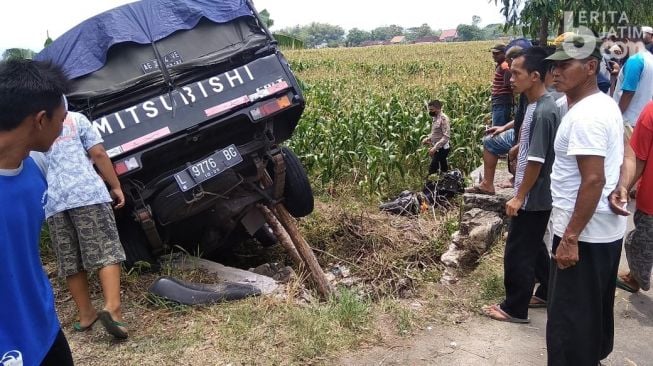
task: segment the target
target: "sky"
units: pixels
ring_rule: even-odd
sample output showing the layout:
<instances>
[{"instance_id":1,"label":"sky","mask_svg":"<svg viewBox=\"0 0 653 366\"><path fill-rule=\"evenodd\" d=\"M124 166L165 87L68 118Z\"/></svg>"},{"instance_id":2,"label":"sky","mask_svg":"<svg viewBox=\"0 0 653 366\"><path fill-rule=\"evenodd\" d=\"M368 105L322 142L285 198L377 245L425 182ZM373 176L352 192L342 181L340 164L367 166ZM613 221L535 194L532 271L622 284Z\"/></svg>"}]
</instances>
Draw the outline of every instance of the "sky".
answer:
<instances>
[{"instance_id":1,"label":"sky","mask_svg":"<svg viewBox=\"0 0 653 366\"><path fill-rule=\"evenodd\" d=\"M481 17L481 26L492 23L501 23L503 19L500 13L500 8L487 0L404 0L400 1L378 0L253 0L257 10L267 9L275 23L272 30L315 22L327 23L340 26L347 30L356 27L367 31L380 26L396 24L406 28L427 23L434 29L445 29L454 28L459 24L471 24L472 16L477 15ZM21 0L8 2L0 14L0 52L7 48L18 47L40 51L46 38L46 31L54 39L87 18L112 8L133 1L131 0L62 0L54 1L32 0Z\"/></svg>"}]
</instances>

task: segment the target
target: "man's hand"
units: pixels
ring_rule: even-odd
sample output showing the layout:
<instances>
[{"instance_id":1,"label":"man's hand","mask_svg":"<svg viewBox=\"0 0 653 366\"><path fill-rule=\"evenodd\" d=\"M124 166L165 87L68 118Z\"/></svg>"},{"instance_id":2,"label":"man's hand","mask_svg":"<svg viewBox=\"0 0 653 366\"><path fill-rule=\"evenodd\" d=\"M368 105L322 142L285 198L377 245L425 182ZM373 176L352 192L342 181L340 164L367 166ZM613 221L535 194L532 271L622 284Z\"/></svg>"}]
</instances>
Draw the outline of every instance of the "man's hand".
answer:
<instances>
[{"instance_id":1,"label":"man's hand","mask_svg":"<svg viewBox=\"0 0 653 366\"><path fill-rule=\"evenodd\" d=\"M557 263L558 268L562 269L566 269L577 264L579 260L578 245L578 236L576 235L564 234L555 252L552 257Z\"/></svg>"},{"instance_id":2,"label":"man's hand","mask_svg":"<svg viewBox=\"0 0 653 366\"><path fill-rule=\"evenodd\" d=\"M125 199L123 191L119 188L114 188L110 190L110 195L114 202L114 207L115 209L119 209L123 207L125 203Z\"/></svg>"},{"instance_id":3,"label":"man's hand","mask_svg":"<svg viewBox=\"0 0 653 366\"><path fill-rule=\"evenodd\" d=\"M488 135L492 135L492 137L494 137L498 135L503 132L504 132L503 126L492 126L494 127L490 127L484 132Z\"/></svg>"},{"instance_id":4,"label":"man's hand","mask_svg":"<svg viewBox=\"0 0 653 366\"><path fill-rule=\"evenodd\" d=\"M625 216L629 216L630 212L626 208L629 198L628 192L626 188L622 186L617 186L611 193L609 196L609 205L611 209L615 214Z\"/></svg>"},{"instance_id":5,"label":"man's hand","mask_svg":"<svg viewBox=\"0 0 653 366\"><path fill-rule=\"evenodd\" d=\"M611 61L609 62L611 66L610 74L616 76L619 74L621 67L618 63L614 61Z\"/></svg>"},{"instance_id":6,"label":"man's hand","mask_svg":"<svg viewBox=\"0 0 653 366\"><path fill-rule=\"evenodd\" d=\"M518 210L522 207L524 200L523 198L515 196L506 203L506 214L511 217L518 216Z\"/></svg>"},{"instance_id":7,"label":"man's hand","mask_svg":"<svg viewBox=\"0 0 653 366\"><path fill-rule=\"evenodd\" d=\"M430 137L429 136L425 137L422 141L422 144L425 145L430 145Z\"/></svg>"},{"instance_id":8,"label":"man's hand","mask_svg":"<svg viewBox=\"0 0 653 366\"><path fill-rule=\"evenodd\" d=\"M438 148L434 146L435 147L430 148L428 152L429 156L432 157L435 155L438 150Z\"/></svg>"}]
</instances>

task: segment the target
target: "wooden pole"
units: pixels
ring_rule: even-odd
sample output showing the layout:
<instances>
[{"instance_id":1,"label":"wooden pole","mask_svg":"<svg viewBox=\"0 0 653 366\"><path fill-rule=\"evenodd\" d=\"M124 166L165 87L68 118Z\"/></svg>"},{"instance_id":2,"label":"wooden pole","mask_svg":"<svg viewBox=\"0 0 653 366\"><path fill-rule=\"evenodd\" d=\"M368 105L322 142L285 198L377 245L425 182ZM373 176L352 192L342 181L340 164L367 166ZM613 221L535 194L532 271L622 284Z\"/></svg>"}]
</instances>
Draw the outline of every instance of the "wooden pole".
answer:
<instances>
[{"instance_id":1,"label":"wooden pole","mask_svg":"<svg viewBox=\"0 0 653 366\"><path fill-rule=\"evenodd\" d=\"M325 300L334 293L334 288L327 279L312 250L299 231L295 220L281 203L277 203L272 210L289 235L297 251L308 268L311 275L316 284L318 291Z\"/></svg>"},{"instance_id":2,"label":"wooden pole","mask_svg":"<svg viewBox=\"0 0 653 366\"><path fill-rule=\"evenodd\" d=\"M264 216L267 223L270 227L281 244L286 250L295 264L296 264L301 272L304 268L304 264L303 260L300 256L295 247L290 237L285 229L282 225L278 220L272 211L265 205L260 204L256 206L261 210L261 211Z\"/></svg>"},{"instance_id":3,"label":"wooden pole","mask_svg":"<svg viewBox=\"0 0 653 366\"><path fill-rule=\"evenodd\" d=\"M258 206L280 242L289 253L295 263L298 263L300 270L305 265L309 270L311 276L315 282L319 293L326 300L336 291L327 279L312 250L299 231L295 220L282 203L276 203L271 210L263 205ZM262 170L260 179L264 186L268 187L273 183L271 178L265 170ZM279 227L279 222L284 227ZM275 230L275 223L277 224Z\"/></svg>"}]
</instances>

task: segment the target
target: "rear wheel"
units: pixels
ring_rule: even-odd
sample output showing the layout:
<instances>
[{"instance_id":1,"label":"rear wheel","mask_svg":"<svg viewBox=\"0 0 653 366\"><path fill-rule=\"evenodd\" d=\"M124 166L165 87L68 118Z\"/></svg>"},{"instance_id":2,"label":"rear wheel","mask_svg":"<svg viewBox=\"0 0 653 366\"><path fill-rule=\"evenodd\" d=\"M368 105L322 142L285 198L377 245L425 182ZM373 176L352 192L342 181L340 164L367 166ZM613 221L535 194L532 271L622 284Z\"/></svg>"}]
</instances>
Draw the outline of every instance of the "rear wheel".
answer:
<instances>
[{"instance_id":1,"label":"rear wheel","mask_svg":"<svg viewBox=\"0 0 653 366\"><path fill-rule=\"evenodd\" d=\"M284 195L285 199L284 203L289 213L295 217L303 217L309 215L314 210L314 199L312 189L306 172L301 162L297 156L290 148L281 147L286 170L285 178Z\"/></svg>"},{"instance_id":2,"label":"rear wheel","mask_svg":"<svg viewBox=\"0 0 653 366\"><path fill-rule=\"evenodd\" d=\"M145 234L139 224L126 213L116 218L116 222L119 234L120 240L125 252L126 260L124 264L127 269L135 267L144 272L153 271L158 271L159 267L158 261L152 253Z\"/></svg>"}]
</instances>

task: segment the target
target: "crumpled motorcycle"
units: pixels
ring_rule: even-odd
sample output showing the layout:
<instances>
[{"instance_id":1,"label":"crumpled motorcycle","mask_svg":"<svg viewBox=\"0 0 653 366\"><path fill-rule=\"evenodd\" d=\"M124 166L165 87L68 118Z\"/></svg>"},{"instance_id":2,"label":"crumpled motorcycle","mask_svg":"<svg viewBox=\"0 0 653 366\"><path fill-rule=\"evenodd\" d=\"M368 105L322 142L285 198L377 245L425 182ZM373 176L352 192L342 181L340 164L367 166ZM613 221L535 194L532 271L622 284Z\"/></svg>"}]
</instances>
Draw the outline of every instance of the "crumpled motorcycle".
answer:
<instances>
[{"instance_id":1,"label":"crumpled motorcycle","mask_svg":"<svg viewBox=\"0 0 653 366\"><path fill-rule=\"evenodd\" d=\"M447 207L449 206L449 200L464 192L465 183L463 175L457 168L445 173L436 181L428 181L425 185L421 192L403 191L393 200L383 203L379 207L380 211L401 215L408 216L416 215L421 212L425 211L431 206L437 205Z\"/></svg>"}]
</instances>

